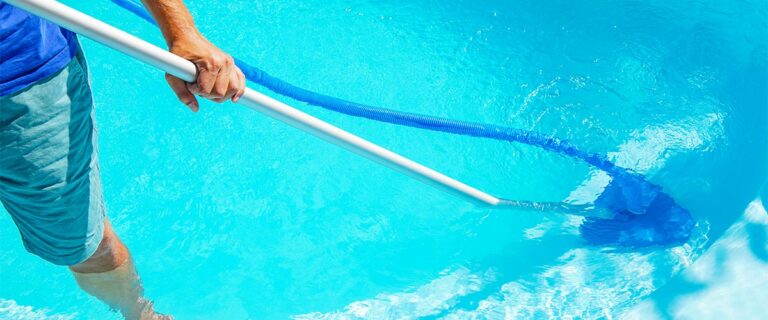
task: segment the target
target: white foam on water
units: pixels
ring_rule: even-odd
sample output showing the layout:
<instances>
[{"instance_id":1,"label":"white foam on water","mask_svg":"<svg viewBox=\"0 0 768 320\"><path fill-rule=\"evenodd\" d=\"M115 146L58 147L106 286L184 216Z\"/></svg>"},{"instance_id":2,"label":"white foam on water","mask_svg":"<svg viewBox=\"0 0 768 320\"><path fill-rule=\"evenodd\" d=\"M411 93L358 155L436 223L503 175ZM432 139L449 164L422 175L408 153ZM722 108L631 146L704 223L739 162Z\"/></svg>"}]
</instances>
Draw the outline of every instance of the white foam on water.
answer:
<instances>
[{"instance_id":1,"label":"white foam on water","mask_svg":"<svg viewBox=\"0 0 768 320\"><path fill-rule=\"evenodd\" d=\"M316 312L294 316L293 319L302 320L319 319L328 320L335 319L339 320L356 319L411 319L438 314L451 308L460 297L481 290L484 283L493 278L493 274L489 272L482 274L473 273L469 269L461 267L413 290L397 293L381 294L374 298L351 303L342 310L328 313Z\"/></svg>"},{"instance_id":2,"label":"white foam on water","mask_svg":"<svg viewBox=\"0 0 768 320\"><path fill-rule=\"evenodd\" d=\"M69 320L77 318L77 314L66 315L56 314L49 314L50 311L43 309L36 309L30 306L20 305L14 300L0 298L0 320Z\"/></svg>"}]
</instances>

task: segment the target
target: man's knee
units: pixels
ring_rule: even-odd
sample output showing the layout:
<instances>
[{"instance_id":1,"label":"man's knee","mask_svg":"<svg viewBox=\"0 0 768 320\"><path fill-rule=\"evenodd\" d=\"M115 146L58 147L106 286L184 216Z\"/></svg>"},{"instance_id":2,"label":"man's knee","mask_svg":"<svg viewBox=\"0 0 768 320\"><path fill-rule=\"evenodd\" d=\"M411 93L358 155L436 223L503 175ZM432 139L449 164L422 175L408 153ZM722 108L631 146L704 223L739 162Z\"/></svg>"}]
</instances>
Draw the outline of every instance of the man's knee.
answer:
<instances>
[{"instance_id":1,"label":"man's knee","mask_svg":"<svg viewBox=\"0 0 768 320\"><path fill-rule=\"evenodd\" d=\"M80 273L99 273L113 270L122 265L129 259L129 255L128 250L116 234L108 220L104 220L104 230L102 239L96 251L86 260L80 263L70 266L70 270Z\"/></svg>"}]
</instances>

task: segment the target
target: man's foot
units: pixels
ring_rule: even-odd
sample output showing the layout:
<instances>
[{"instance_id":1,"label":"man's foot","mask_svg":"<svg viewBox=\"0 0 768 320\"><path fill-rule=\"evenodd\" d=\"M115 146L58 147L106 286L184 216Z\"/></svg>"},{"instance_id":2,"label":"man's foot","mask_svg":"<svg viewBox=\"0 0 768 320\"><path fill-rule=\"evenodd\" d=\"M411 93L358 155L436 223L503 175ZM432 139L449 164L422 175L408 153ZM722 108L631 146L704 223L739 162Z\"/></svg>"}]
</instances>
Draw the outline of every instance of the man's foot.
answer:
<instances>
[{"instance_id":1,"label":"man's foot","mask_svg":"<svg viewBox=\"0 0 768 320\"><path fill-rule=\"evenodd\" d=\"M122 312L122 314L126 320L171 320L175 319L172 316L159 314L154 311L153 303L147 299L141 298L137 303L135 309L131 312Z\"/></svg>"}]
</instances>

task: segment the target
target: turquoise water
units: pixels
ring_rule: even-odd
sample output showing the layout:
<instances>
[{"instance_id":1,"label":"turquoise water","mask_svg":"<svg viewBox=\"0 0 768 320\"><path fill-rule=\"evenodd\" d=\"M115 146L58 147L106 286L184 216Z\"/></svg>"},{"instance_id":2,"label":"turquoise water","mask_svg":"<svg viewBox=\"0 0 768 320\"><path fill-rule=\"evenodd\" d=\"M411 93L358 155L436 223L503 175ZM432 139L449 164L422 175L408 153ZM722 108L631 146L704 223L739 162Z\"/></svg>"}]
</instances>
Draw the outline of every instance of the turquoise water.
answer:
<instances>
[{"instance_id":1,"label":"turquoise water","mask_svg":"<svg viewBox=\"0 0 768 320\"><path fill-rule=\"evenodd\" d=\"M671 4L660 1L594 1L590 3L522 1L412 1L407 4L365 1L324 1L234 2L188 1L202 31L225 50L284 79L310 89L343 98L396 109L533 130L571 140L585 150L609 154L616 163L647 175L693 214L699 224L688 244L634 251L587 246L578 235L579 217L479 209L246 109L232 105L204 104L202 113L192 114L179 104L156 71L90 41L84 41L95 89L105 198L113 224L134 255L147 292L161 310L182 319L395 318L616 317L651 295L658 305L675 298L676 275L695 263L759 198L768 175L768 5L761 1L681 1ZM281 100L455 177L504 197L546 201L586 198L606 177L584 164L527 146L445 135L348 118L286 99ZM25 253L9 216L0 214L0 317L100 319L112 317L108 309L79 291L69 273ZM159 45L163 43L155 29L106 1L63 1ZM757 224L742 236L758 258L766 226Z\"/></svg>"}]
</instances>

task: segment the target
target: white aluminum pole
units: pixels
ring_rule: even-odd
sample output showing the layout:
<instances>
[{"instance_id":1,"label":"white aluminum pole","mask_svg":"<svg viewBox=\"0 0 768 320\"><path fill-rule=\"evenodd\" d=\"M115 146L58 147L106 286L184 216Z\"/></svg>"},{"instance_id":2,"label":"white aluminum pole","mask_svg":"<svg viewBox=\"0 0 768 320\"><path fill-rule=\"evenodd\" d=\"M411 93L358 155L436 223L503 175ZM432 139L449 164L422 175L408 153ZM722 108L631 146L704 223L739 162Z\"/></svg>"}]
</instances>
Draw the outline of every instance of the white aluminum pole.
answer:
<instances>
[{"instance_id":1,"label":"white aluminum pole","mask_svg":"<svg viewBox=\"0 0 768 320\"><path fill-rule=\"evenodd\" d=\"M247 88L238 103L309 133L431 185L475 203L496 206L506 202L449 177L427 167L377 145L278 101L254 90ZM22 9L81 35L85 36L182 79L189 82L195 82L197 71L195 65L191 62L56 1L50 0L3 0L4 2Z\"/></svg>"}]
</instances>

